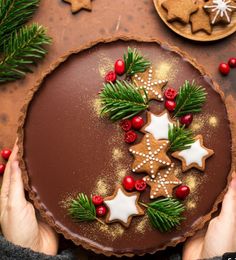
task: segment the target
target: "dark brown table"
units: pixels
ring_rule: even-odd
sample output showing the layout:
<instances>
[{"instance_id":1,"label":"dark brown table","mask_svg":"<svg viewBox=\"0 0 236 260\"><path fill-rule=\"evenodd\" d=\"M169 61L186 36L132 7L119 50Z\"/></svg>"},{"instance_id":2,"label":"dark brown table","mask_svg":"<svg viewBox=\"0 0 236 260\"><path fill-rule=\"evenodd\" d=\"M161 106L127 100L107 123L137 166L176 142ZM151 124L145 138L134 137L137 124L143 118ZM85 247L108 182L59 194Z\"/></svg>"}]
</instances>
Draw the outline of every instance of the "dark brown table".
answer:
<instances>
[{"instance_id":1,"label":"dark brown table","mask_svg":"<svg viewBox=\"0 0 236 260\"><path fill-rule=\"evenodd\" d=\"M0 86L0 150L4 147L11 147L15 142L18 117L28 91L35 85L41 74L48 70L59 58L69 52L98 39L104 39L119 35L126 36L156 38L160 40L176 46L192 55L212 76L215 81L217 81L225 93L227 108L231 111L232 117L236 118L236 90L233 83L236 82L236 69L231 71L230 75L226 77L221 76L218 70L218 64L223 61L227 62L228 58L232 56L236 57L236 33L225 39L215 42L206 43L194 42L183 38L168 29L158 16L153 5L152 0L93 0L93 8L92 12L82 11L74 15L71 14L69 5L60 0L54 1L41 0L40 6L33 20L33 21L43 25L48 28L48 33L53 39L53 43L49 48L49 52L46 58L34 69L34 73L27 75L26 79ZM152 256L145 257L145 259L169 259L169 256L181 251L181 245L174 249L170 249ZM105 257L99 257L82 249L79 249L80 259L105 259ZM62 248L67 248L72 246L70 242L66 241L62 238ZM235 124L231 125L235 130Z\"/></svg>"}]
</instances>

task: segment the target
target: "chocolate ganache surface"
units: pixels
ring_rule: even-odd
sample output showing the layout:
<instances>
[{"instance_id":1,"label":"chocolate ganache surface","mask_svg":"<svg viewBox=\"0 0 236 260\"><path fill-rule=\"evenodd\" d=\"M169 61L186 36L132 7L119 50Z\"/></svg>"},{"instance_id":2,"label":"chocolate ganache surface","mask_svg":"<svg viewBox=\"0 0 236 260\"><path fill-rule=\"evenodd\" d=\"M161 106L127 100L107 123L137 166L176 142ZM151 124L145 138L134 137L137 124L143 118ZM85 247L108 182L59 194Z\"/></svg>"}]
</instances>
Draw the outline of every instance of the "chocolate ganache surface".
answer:
<instances>
[{"instance_id":1,"label":"chocolate ganache surface","mask_svg":"<svg viewBox=\"0 0 236 260\"><path fill-rule=\"evenodd\" d=\"M120 40L108 43L99 43L92 47L71 55L54 70L46 76L31 99L27 101L29 109L23 109L25 116L21 122L20 141L22 145L22 151L23 167L28 175L25 179L25 183L36 206L49 223L68 238L72 239L77 244L81 244L86 248L108 255L126 255L152 253L169 245L174 245L191 235L209 219L212 209L216 210L216 202L221 199L222 192L227 184L227 177L231 169L231 133L226 109L221 95L215 90L211 80L201 69L196 68L194 61L190 63L188 57L178 53L167 46L154 42L124 41ZM187 80L196 82L207 89L207 100L200 114L195 115L191 127L195 135L199 134L203 136L205 146L214 150L215 154L206 161L206 167L204 172L192 169L185 173L181 173L181 165L179 161L171 158L178 168L177 176L182 182L187 184L191 190L189 197L185 200L186 210L184 214L186 218L177 229L166 233L162 233L152 228L146 217L137 217L133 219L129 228L124 228L118 223L105 226L97 222L85 223L75 223L68 214L65 206L67 199L79 192L108 196L113 194L116 184L120 184L122 179L126 175L132 175L136 178L142 178L144 174L135 174L131 172L132 156L128 151L129 146L124 141L124 134L118 124L99 117L99 109L98 94L102 87L105 73L113 68L114 61L122 57L128 46L135 47L152 62L158 79L168 79L168 85L178 89ZM150 110L155 113L160 113L164 108L163 102L151 101ZM149 202L149 187L146 192L141 194L141 200ZM143 134L139 133L138 143ZM142 115L146 120L146 111Z\"/></svg>"}]
</instances>

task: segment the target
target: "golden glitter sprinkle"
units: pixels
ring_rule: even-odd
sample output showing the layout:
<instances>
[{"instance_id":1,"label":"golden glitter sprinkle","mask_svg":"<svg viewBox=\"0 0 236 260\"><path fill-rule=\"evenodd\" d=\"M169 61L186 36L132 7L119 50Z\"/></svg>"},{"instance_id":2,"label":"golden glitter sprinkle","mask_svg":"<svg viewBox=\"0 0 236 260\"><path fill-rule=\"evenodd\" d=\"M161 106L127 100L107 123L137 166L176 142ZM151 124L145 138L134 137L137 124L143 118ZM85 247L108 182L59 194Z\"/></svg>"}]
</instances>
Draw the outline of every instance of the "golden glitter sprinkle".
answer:
<instances>
[{"instance_id":1,"label":"golden glitter sprinkle","mask_svg":"<svg viewBox=\"0 0 236 260\"><path fill-rule=\"evenodd\" d=\"M186 206L187 209L192 209L196 208L196 202L192 200L188 200L190 201L187 201Z\"/></svg>"},{"instance_id":2,"label":"golden glitter sprinkle","mask_svg":"<svg viewBox=\"0 0 236 260\"><path fill-rule=\"evenodd\" d=\"M175 78L178 72L178 68L177 63L178 63L177 59L174 58L167 61L163 61L156 66L156 75L157 79L167 79L168 81L172 80L171 81L175 80Z\"/></svg>"},{"instance_id":3,"label":"golden glitter sprinkle","mask_svg":"<svg viewBox=\"0 0 236 260\"><path fill-rule=\"evenodd\" d=\"M94 111L99 118L100 116L101 106L101 102L99 98L98 97L93 100L92 101L92 106Z\"/></svg>"},{"instance_id":4,"label":"golden glitter sprinkle","mask_svg":"<svg viewBox=\"0 0 236 260\"><path fill-rule=\"evenodd\" d=\"M124 157L124 152L122 152L122 150L118 148L113 148L112 153L112 159L116 161L118 161Z\"/></svg>"},{"instance_id":5,"label":"golden glitter sprinkle","mask_svg":"<svg viewBox=\"0 0 236 260\"><path fill-rule=\"evenodd\" d=\"M149 222L148 216L146 214L142 219L137 225L135 231L138 231L136 232L144 234L148 226Z\"/></svg>"},{"instance_id":6,"label":"golden glitter sprinkle","mask_svg":"<svg viewBox=\"0 0 236 260\"><path fill-rule=\"evenodd\" d=\"M106 76L105 75L110 71L113 70L114 65L114 61L110 58L106 56L103 54L101 54L99 58L100 58L99 60L99 64L98 66L99 72L102 78Z\"/></svg>"},{"instance_id":7,"label":"golden glitter sprinkle","mask_svg":"<svg viewBox=\"0 0 236 260\"><path fill-rule=\"evenodd\" d=\"M209 119L209 124L214 127L216 127L218 125L218 121L217 117L214 116L210 116Z\"/></svg>"},{"instance_id":8,"label":"golden glitter sprinkle","mask_svg":"<svg viewBox=\"0 0 236 260\"><path fill-rule=\"evenodd\" d=\"M198 122L194 122L190 125L192 126L190 127L193 132L195 132L201 130L203 126L203 122L199 121Z\"/></svg>"},{"instance_id":9,"label":"golden glitter sprinkle","mask_svg":"<svg viewBox=\"0 0 236 260\"><path fill-rule=\"evenodd\" d=\"M101 224L97 222L96 224L98 229L102 232L109 236L112 240L114 240L118 237L122 236L124 232L124 228L119 224L103 225L101 225Z\"/></svg>"},{"instance_id":10,"label":"golden glitter sprinkle","mask_svg":"<svg viewBox=\"0 0 236 260\"><path fill-rule=\"evenodd\" d=\"M190 188L191 193L192 193L196 190L200 183L199 179L195 176L193 175L189 175L184 179L184 183Z\"/></svg>"},{"instance_id":11,"label":"golden glitter sprinkle","mask_svg":"<svg viewBox=\"0 0 236 260\"><path fill-rule=\"evenodd\" d=\"M124 168L122 165L118 165L115 170L115 173L118 178L117 182L118 181L119 182L128 174L126 173L130 170Z\"/></svg>"},{"instance_id":12,"label":"golden glitter sprinkle","mask_svg":"<svg viewBox=\"0 0 236 260\"><path fill-rule=\"evenodd\" d=\"M96 194L98 194L102 196L107 196L109 191L109 186L103 178L99 178L96 183L96 186L93 192L91 193Z\"/></svg>"}]
</instances>

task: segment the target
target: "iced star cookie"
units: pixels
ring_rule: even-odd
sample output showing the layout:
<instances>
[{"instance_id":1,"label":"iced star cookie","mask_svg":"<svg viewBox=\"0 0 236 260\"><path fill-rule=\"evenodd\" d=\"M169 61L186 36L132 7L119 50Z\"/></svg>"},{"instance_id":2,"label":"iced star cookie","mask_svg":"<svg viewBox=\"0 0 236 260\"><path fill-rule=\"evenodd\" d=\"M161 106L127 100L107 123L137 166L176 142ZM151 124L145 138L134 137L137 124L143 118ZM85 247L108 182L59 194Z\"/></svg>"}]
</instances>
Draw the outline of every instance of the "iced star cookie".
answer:
<instances>
[{"instance_id":1,"label":"iced star cookie","mask_svg":"<svg viewBox=\"0 0 236 260\"><path fill-rule=\"evenodd\" d=\"M158 172L155 178L151 178L148 176L144 177L143 179L151 188L150 195L150 199L154 199L162 196L167 197L172 197L173 188L174 188L182 183L175 175L174 172L174 164L172 164L167 168L163 169L159 171Z\"/></svg>"},{"instance_id":2,"label":"iced star cookie","mask_svg":"<svg viewBox=\"0 0 236 260\"><path fill-rule=\"evenodd\" d=\"M214 26L214 24L223 23L229 24L231 21L231 17L234 11L235 13L236 9L236 3L232 0L209 0L204 6L205 11L210 15L211 22Z\"/></svg>"},{"instance_id":3,"label":"iced star cookie","mask_svg":"<svg viewBox=\"0 0 236 260\"><path fill-rule=\"evenodd\" d=\"M190 147L190 148L185 150L179 151L172 153L172 156L182 161L182 168L183 172L184 172L194 167L202 171L206 170L205 169L205 162L207 158L211 157L214 153L214 151L205 147L203 144L203 136L199 135L195 137L195 141Z\"/></svg>"},{"instance_id":4,"label":"iced star cookie","mask_svg":"<svg viewBox=\"0 0 236 260\"><path fill-rule=\"evenodd\" d=\"M123 187L119 185L118 185L115 190L113 195L105 198L104 202L108 209L108 213L106 218L106 222L108 223L115 222L120 222L123 226L128 227L130 224L133 216L140 216L144 214L144 212L140 206L138 204L140 193L136 192L129 193L125 191Z\"/></svg>"},{"instance_id":5,"label":"iced star cookie","mask_svg":"<svg viewBox=\"0 0 236 260\"><path fill-rule=\"evenodd\" d=\"M130 147L129 151L133 154L134 158L134 161L132 165L132 172L139 173L144 172L148 174L152 177L154 178L156 175L159 169L170 165L171 161L167 155L166 153L167 153L169 146L169 141L167 140L162 140L158 141L150 134L145 134L143 138L140 143Z\"/></svg>"}]
</instances>

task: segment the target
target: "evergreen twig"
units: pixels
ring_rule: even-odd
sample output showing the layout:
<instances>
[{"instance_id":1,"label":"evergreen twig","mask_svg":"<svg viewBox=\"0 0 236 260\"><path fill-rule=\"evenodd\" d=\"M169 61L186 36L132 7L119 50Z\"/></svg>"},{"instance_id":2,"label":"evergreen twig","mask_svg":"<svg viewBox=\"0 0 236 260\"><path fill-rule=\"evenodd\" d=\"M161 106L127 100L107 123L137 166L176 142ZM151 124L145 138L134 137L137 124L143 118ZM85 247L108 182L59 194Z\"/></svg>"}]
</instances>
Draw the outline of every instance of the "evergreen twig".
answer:
<instances>
[{"instance_id":1,"label":"evergreen twig","mask_svg":"<svg viewBox=\"0 0 236 260\"><path fill-rule=\"evenodd\" d=\"M7 40L9 38L13 31L17 30L29 20L32 16L36 10L39 4L39 0L0 0L0 49L2 52L3 46L3 40Z\"/></svg>"},{"instance_id":2,"label":"evergreen twig","mask_svg":"<svg viewBox=\"0 0 236 260\"><path fill-rule=\"evenodd\" d=\"M197 86L195 82L190 83L189 81L185 81L184 85L179 89L179 93L176 99L176 106L174 114L175 117L179 117L186 114L191 113L197 113L201 111L202 106L205 102L207 93L206 93L205 89L200 86Z\"/></svg>"},{"instance_id":3,"label":"evergreen twig","mask_svg":"<svg viewBox=\"0 0 236 260\"><path fill-rule=\"evenodd\" d=\"M126 75L128 76L132 76L137 73L142 72L143 72L151 65L150 61L149 61L142 56L138 53L137 49L131 49L129 46L127 54L124 54L124 58L126 71Z\"/></svg>"},{"instance_id":4,"label":"evergreen twig","mask_svg":"<svg viewBox=\"0 0 236 260\"><path fill-rule=\"evenodd\" d=\"M108 83L104 84L104 88L100 94L101 103L102 107L101 111L101 115L108 115L112 121L114 121L131 117L148 108L147 100L145 95L143 96L140 91L136 89L134 85L125 81L116 81L116 83Z\"/></svg>"},{"instance_id":5,"label":"evergreen twig","mask_svg":"<svg viewBox=\"0 0 236 260\"><path fill-rule=\"evenodd\" d=\"M191 130L185 129L185 126L179 126L179 124L175 125L172 126L174 127L169 127L168 134L168 138L170 142L170 146L169 151L171 152L184 150L190 148L190 145L195 142L194 141L193 134Z\"/></svg>"},{"instance_id":6,"label":"evergreen twig","mask_svg":"<svg viewBox=\"0 0 236 260\"><path fill-rule=\"evenodd\" d=\"M31 25L22 27L18 32L13 32L8 40L4 41L4 45L3 49L4 55L3 59L0 62L0 83L11 81L24 77L27 72L31 72L31 69L29 67L30 64L35 64L37 59L43 58L47 52L43 47L43 45L51 43L51 39L46 35L46 31L43 27L36 24Z\"/></svg>"},{"instance_id":7,"label":"evergreen twig","mask_svg":"<svg viewBox=\"0 0 236 260\"><path fill-rule=\"evenodd\" d=\"M181 215L185 209L184 205L179 201L175 199L171 198L165 198L153 202L148 204L140 203L142 205L147 208L147 213L152 226L162 232L170 231L173 228L179 225L182 220L185 218L181 216Z\"/></svg>"}]
</instances>

